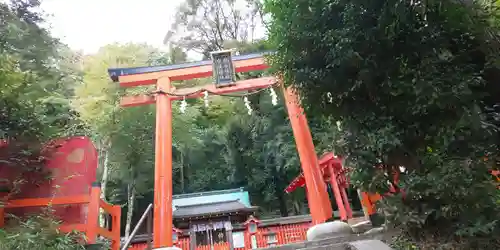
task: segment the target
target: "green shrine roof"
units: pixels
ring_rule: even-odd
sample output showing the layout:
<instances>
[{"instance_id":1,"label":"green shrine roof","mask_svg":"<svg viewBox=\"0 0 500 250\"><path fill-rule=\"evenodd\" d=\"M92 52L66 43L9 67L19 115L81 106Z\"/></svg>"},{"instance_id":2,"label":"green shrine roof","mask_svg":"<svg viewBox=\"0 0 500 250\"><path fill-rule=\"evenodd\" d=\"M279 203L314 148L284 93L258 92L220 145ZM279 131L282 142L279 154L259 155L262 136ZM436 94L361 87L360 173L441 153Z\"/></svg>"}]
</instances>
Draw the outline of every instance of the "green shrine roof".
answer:
<instances>
[{"instance_id":1,"label":"green shrine roof","mask_svg":"<svg viewBox=\"0 0 500 250\"><path fill-rule=\"evenodd\" d=\"M246 208L252 208L252 204L250 204L250 197L247 190L246 192L243 188L238 188L234 189L231 189L214 191L174 195L172 202L172 208L175 212L176 209L180 207L188 207L195 206L200 207L203 205L207 205L217 203L232 203L237 202L242 204Z\"/></svg>"},{"instance_id":2,"label":"green shrine roof","mask_svg":"<svg viewBox=\"0 0 500 250\"><path fill-rule=\"evenodd\" d=\"M231 201L208 203L196 205L177 206L173 213L174 218L190 218L204 216L214 216L242 212L252 212L256 210L256 207L247 207L237 200L233 200L235 201Z\"/></svg>"}]
</instances>

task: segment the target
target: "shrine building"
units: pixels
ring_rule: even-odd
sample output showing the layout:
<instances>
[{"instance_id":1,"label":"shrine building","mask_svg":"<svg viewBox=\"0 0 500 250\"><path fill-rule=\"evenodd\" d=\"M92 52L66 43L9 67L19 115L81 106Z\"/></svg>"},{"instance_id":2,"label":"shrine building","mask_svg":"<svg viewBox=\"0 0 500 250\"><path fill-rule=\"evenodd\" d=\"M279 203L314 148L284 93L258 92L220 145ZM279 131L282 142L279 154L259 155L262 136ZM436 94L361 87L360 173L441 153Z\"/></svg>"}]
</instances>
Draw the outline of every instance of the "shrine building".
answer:
<instances>
[{"instance_id":1,"label":"shrine building","mask_svg":"<svg viewBox=\"0 0 500 250\"><path fill-rule=\"evenodd\" d=\"M173 216L174 226L173 241L176 246L186 250L253 249L302 241L306 240L306 231L311 225L311 215L305 215L285 217L273 219L259 220L256 215L257 207L251 205L249 193L242 188L235 189L173 195ZM142 250L147 249L149 236L144 234L135 236L128 250Z\"/></svg>"}]
</instances>

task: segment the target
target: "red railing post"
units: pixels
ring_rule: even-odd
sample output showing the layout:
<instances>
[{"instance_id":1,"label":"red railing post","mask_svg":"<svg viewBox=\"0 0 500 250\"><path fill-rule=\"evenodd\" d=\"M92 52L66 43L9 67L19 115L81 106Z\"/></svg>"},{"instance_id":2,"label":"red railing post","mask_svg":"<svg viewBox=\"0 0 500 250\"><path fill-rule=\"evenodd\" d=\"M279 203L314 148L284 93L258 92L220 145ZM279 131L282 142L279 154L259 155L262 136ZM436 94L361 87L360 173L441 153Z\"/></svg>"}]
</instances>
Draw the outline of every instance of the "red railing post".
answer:
<instances>
[{"instance_id":1,"label":"red railing post","mask_svg":"<svg viewBox=\"0 0 500 250\"><path fill-rule=\"evenodd\" d=\"M5 224L5 210L4 205L0 205L0 228L3 228Z\"/></svg>"},{"instance_id":2,"label":"red railing post","mask_svg":"<svg viewBox=\"0 0 500 250\"><path fill-rule=\"evenodd\" d=\"M120 229L121 207L119 206L113 206L112 209L112 215L111 213L112 220L111 224L112 232L113 237L111 246L112 250L119 250L120 248Z\"/></svg>"},{"instance_id":3,"label":"red railing post","mask_svg":"<svg viewBox=\"0 0 500 250\"><path fill-rule=\"evenodd\" d=\"M95 244L97 239L99 223L98 224L99 216L99 212L100 204L99 206L100 196L100 192L101 190L100 183L96 182L92 184L90 195L90 199L88 205L87 221L86 230L86 239L88 244Z\"/></svg>"},{"instance_id":4,"label":"red railing post","mask_svg":"<svg viewBox=\"0 0 500 250\"><path fill-rule=\"evenodd\" d=\"M5 209L2 205L2 207L0 207L0 228L3 228L5 225Z\"/></svg>"}]
</instances>

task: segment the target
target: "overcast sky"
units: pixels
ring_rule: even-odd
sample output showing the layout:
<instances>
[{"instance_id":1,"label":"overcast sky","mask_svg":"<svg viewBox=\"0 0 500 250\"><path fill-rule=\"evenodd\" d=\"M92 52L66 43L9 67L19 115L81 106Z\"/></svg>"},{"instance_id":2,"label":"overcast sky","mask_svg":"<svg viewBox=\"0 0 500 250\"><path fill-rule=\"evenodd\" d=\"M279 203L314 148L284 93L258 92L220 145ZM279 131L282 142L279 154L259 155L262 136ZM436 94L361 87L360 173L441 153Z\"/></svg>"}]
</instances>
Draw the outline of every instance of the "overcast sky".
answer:
<instances>
[{"instance_id":1,"label":"overcast sky","mask_svg":"<svg viewBox=\"0 0 500 250\"><path fill-rule=\"evenodd\" d=\"M46 13L51 15L48 19L51 26L50 30L54 36L59 38L73 49L78 50L82 50L86 53L92 53L98 50L100 47L110 43L117 42L123 43L128 42L145 42L157 47L163 47L163 39L173 21L176 9L183 0L44 0L42 4L42 8Z\"/></svg>"}]
</instances>

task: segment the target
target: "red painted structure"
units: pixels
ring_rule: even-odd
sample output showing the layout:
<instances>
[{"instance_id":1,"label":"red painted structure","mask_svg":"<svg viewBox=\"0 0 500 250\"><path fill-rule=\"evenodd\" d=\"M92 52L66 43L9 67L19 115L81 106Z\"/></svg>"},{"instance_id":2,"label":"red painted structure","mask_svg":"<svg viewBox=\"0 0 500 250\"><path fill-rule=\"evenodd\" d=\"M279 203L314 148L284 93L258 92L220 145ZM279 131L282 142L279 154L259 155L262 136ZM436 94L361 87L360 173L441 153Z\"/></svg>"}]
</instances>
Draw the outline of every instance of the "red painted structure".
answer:
<instances>
[{"instance_id":1,"label":"red painted structure","mask_svg":"<svg viewBox=\"0 0 500 250\"><path fill-rule=\"evenodd\" d=\"M301 223L286 225L278 225L266 227L259 227L257 233L255 234L256 238L257 247L260 248L283 245L293 243L305 241L307 231L311 225L310 221L309 223ZM213 245L200 246L195 249L198 250L230 250L229 243L226 242L222 243L217 243ZM175 242L174 245L184 250L190 250L189 245L189 237L181 237L178 242ZM233 248L236 250L252 249L250 237L251 237L250 233L246 232L244 234L246 245L242 248ZM135 243L128 250L143 250L147 249L147 243ZM272 234L274 236L275 242L269 239Z\"/></svg>"},{"instance_id":2,"label":"red painted structure","mask_svg":"<svg viewBox=\"0 0 500 250\"><path fill-rule=\"evenodd\" d=\"M347 221L345 220L352 218L352 210L349 203L346 190L349 186L349 181L346 175L349 170L344 166L342 157L334 155L333 153L326 153L321 157L319 165L325 182L330 184L332 188L340 214L341 220ZM387 195L393 194L402 191L404 196L404 191L397 188L397 184L399 180L400 172L395 170L393 177L393 182L389 186L389 192L382 195L375 193L361 192L360 196L361 203L366 211L366 216L371 216L376 214L376 210L375 203ZM307 186L304 180L303 174L302 173L294 179L285 190L285 192L290 193L296 190L297 188Z\"/></svg>"},{"instance_id":3,"label":"red painted structure","mask_svg":"<svg viewBox=\"0 0 500 250\"><path fill-rule=\"evenodd\" d=\"M254 241L257 248L262 248L274 246L278 246L292 243L301 242L306 240L306 234L312 223L310 216L293 216L283 218L264 220L258 220L257 229L255 233L251 233L248 227L244 228L241 228L244 239L244 247L235 247L234 250L241 250L252 249L252 241ZM230 243L226 242L222 242L211 245L196 246L195 250L226 250L230 249ZM184 250L190 250L190 239L188 234L181 234L178 240L173 242L174 245ZM132 244L129 248L129 250L143 250L147 249L147 243L139 241ZM251 239L253 235L254 240Z\"/></svg>"},{"instance_id":4,"label":"red painted structure","mask_svg":"<svg viewBox=\"0 0 500 250\"><path fill-rule=\"evenodd\" d=\"M493 170L492 169L491 174L494 176L497 183L496 185L498 190L499 188L500 190L500 171L498 170Z\"/></svg>"},{"instance_id":5,"label":"red painted structure","mask_svg":"<svg viewBox=\"0 0 500 250\"><path fill-rule=\"evenodd\" d=\"M0 227L5 225L5 213L12 213L20 216L39 211L41 207L51 206L54 215L64 222L60 229L65 232L76 230L84 233L88 244L95 243L97 235L101 235L112 240L112 250L119 250L120 238L120 207L109 205L100 199L100 186L92 184L96 180L97 158L97 152L91 141L85 137L73 137L51 141L44 146L41 153L45 160L43 169L48 170L50 176L49 180L45 176L22 172L15 166L0 165L0 177L15 181L16 176L22 175L23 179L29 179L26 183L15 187L21 192L10 193L8 189L13 187L13 183L4 183L4 188L8 190L0 196L5 204L0 210ZM98 223L99 208L103 208L112 218L111 229L100 227ZM3 143L0 147L1 152L7 151L8 143Z\"/></svg>"},{"instance_id":6,"label":"red painted structure","mask_svg":"<svg viewBox=\"0 0 500 250\"><path fill-rule=\"evenodd\" d=\"M187 98L193 98L200 97L205 90L213 94L228 93L272 87L279 83L279 79L272 77L266 77L236 82L234 85L222 88L215 88L214 84L200 87L176 90L172 85L172 81L186 80L212 76L212 61L165 66L119 69L110 69L109 73L112 80L120 82L121 87L131 87L156 84L156 91L152 94L146 94L123 98L121 103L123 107L151 104L156 104L155 162L155 180L153 240L155 248L173 246L172 235L173 231L172 218L172 101ZM307 192L313 223L321 223L332 217L332 210L324 182L318 167L318 161L315 151L309 127L303 110L300 105L299 100L293 89L284 89L284 96L296 143L305 180L308 188ZM233 62L236 72L244 72L268 69L263 53L233 57Z\"/></svg>"},{"instance_id":7,"label":"red painted structure","mask_svg":"<svg viewBox=\"0 0 500 250\"><path fill-rule=\"evenodd\" d=\"M325 153L319 160L319 167L321 171L323 178L325 182L330 184L333 191L338 208L341 220L347 221L348 219L352 218L352 210L348 198L346 190L349 186L349 182L346 176L347 169L343 167L343 162L342 158L338 157L332 153ZM306 183L303 173L302 173L294 179L285 190L285 192L290 193L294 191L300 187L304 187Z\"/></svg>"}]
</instances>

